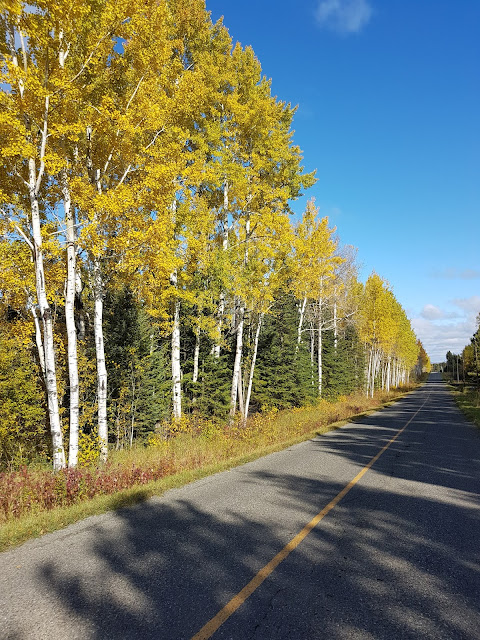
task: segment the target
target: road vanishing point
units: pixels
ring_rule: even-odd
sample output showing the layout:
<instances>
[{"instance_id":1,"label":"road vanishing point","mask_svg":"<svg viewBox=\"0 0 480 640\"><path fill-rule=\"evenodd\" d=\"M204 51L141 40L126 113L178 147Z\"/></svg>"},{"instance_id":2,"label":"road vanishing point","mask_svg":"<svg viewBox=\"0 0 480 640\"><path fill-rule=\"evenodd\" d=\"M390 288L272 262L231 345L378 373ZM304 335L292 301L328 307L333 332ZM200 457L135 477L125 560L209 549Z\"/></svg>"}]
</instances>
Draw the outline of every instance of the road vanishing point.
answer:
<instances>
[{"instance_id":1,"label":"road vanishing point","mask_svg":"<svg viewBox=\"0 0 480 640\"><path fill-rule=\"evenodd\" d=\"M390 407L327 434L228 471L201 480L133 507L93 517L0 554L0 638L4 640L130 640L228 639L237 640L384 640L480 640L480 431L462 417L439 374L432 374L427 383Z\"/></svg>"}]
</instances>

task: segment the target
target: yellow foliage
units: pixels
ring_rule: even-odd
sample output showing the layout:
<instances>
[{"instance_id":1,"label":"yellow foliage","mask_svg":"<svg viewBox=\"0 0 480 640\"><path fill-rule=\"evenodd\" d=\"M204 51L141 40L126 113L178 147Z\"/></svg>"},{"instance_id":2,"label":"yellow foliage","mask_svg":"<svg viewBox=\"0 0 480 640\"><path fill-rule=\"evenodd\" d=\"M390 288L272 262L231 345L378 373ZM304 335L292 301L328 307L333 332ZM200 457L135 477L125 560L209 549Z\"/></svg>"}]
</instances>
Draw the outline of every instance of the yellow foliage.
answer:
<instances>
[{"instance_id":1,"label":"yellow foliage","mask_svg":"<svg viewBox=\"0 0 480 640\"><path fill-rule=\"evenodd\" d=\"M79 445L78 462L79 466L92 466L97 464L99 460L100 454L101 441L95 428L89 433L87 433L82 430L79 431Z\"/></svg>"}]
</instances>

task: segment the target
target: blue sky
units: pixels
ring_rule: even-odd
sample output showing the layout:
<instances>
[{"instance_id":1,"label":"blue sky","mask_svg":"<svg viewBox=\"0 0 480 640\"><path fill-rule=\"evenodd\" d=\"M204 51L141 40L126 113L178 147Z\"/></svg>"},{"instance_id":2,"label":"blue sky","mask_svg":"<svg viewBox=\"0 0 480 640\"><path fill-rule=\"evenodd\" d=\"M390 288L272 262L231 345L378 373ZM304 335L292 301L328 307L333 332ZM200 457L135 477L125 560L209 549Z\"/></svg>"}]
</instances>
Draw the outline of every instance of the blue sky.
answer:
<instances>
[{"instance_id":1,"label":"blue sky","mask_svg":"<svg viewBox=\"0 0 480 640\"><path fill-rule=\"evenodd\" d=\"M328 215L343 243L356 245L363 279L373 270L388 280L433 361L442 361L448 349L458 353L473 335L476 314L480 312L480 0L298 0L294 3L281 0L206 0L214 21L222 15L233 40L253 47L266 76L272 78L273 94L299 107L294 121L295 141L303 151L306 170L317 169L318 182L306 195L314 198L322 216ZM294 208L300 214L307 199L295 203Z\"/></svg>"}]
</instances>

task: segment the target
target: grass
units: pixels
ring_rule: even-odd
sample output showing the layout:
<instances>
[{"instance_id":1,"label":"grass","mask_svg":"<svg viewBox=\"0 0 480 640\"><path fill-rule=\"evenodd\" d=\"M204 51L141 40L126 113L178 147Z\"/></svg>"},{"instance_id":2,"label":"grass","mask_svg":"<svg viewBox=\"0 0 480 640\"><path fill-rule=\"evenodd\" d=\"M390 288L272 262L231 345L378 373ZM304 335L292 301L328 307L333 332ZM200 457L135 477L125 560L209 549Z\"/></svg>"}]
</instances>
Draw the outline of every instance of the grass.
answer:
<instances>
[{"instance_id":1,"label":"grass","mask_svg":"<svg viewBox=\"0 0 480 640\"><path fill-rule=\"evenodd\" d=\"M472 422L478 427L480 427L480 387L472 387L464 386L463 389L454 389L453 392L454 397L457 404L468 420Z\"/></svg>"},{"instance_id":2,"label":"grass","mask_svg":"<svg viewBox=\"0 0 480 640\"><path fill-rule=\"evenodd\" d=\"M198 479L245 463L339 427L393 403L412 388L401 392L379 393L372 400L356 393L332 403L323 400L313 407L260 414L249 419L247 426L222 427L208 423L184 423L170 439L152 438L149 446L139 446L120 452L112 452L109 466L104 469L90 468L66 473L62 479L46 471L24 469L17 473L3 474L3 482L0 486L0 552L28 540L59 529L88 517L135 504ZM123 487L119 492L115 486Z\"/></svg>"}]
</instances>

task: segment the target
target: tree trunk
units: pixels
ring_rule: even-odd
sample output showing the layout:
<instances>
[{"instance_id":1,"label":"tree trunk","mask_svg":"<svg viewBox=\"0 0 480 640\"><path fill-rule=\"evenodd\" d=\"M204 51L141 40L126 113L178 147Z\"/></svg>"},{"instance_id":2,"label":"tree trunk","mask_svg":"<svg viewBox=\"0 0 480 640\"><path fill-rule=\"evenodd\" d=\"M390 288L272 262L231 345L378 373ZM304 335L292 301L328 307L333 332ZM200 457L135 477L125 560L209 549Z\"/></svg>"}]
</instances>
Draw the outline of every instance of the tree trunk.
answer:
<instances>
[{"instance_id":1,"label":"tree trunk","mask_svg":"<svg viewBox=\"0 0 480 640\"><path fill-rule=\"evenodd\" d=\"M319 298L318 305L317 335L317 354L318 376L318 396L321 397L322 393L323 362L322 357L322 300Z\"/></svg>"},{"instance_id":2,"label":"tree trunk","mask_svg":"<svg viewBox=\"0 0 480 640\"><path fill-rule=\"evenodd\" d=\"M373 370L372 374L371 391L371 396L373 399L375 388L375 381L377 377L379 371L380 365L380 352L377 350L374 351Z\"/></svg>"},{"instance_id":3,"label":"tree trunk","mask_svg":"<svg viewBox=\"0 0 480 640\"><path fill-rule=\"evenodd\" d=\"M245 406L243 414L244 422L244 427L248 418L249 406L253 382L254 371L257 357L259 337L264 314L260 313L256 330L254 341L254 347L251 364L248 385L246 397L245 402Z\"/></svg>"},{"instance_id":4,"label":"tree trunk","mask_svg":"<svg viewBox=\"0 0 480 640\"><path fill-rule=\"evenodd\" d=\"M47 395L49 419L52 439L53 455L53 467L55 471L65 467L65 455L59 411L54 342L53 325L51 312L46 294L45 277L43 261L41 226L37 190L37 172L34 158L29 158L29 193L31 209L31 221L34 246L34 258L36 289L38 308L43 328L43 338L45 369L45 382Z\"/></svg>"},{"instance_id":5,"label":"tree trunk","mask_svg":"<svg viewBox=\"0 0 480 640\"><path fill-rule=\"evenodd\" d=\"M200 342L200 328L198 325L195 329L195 347L194 352L193 375L192 380L194 384L198 381L199 367Z\"/></svg>"},{"instance_id":6,"label":"tree trunk","mask_svg":"<svg viewBox=\"0 0 480 640\"><path fill-rule=\"evenodd\" d=\"M105 357L103 327L103 280L99 258L93 258L94 280L94 331L96 352L97 372L97 391L98 413L98 435L100 442L100 460L105 463L108 457L108 432L107 409L107 373L105 361Z\"/></svg>"},{"instance_id":7,"label":"tree trunk","mask_svg":"<svg viewBox=\"0 0 480 640\"><path fill-rule=\"evenodd\" d=\"M133 446L134 428L135 424L136 404L136 390L135 377L134 366L132 362L131 369L131 385L132 393L131 414L130 427L129 440L129 444L130 450Z\"/></svg>"},{"instance_id":8,"label":"tree trunk","mask_svg":"<svg viewBox=\"0 0 480 640\"><path fill-rule=\"evenodd\" d=\"M300 345L301 341L303 323L304 317L307 301L307 297L305 297L302 302L299 313L299 321L297 333L297 344L296 351L298 351L298 346Z\"/></svg>"},{"instance_id":9,"label":"tree trunk","mask_svg":"<svg viewBox=\"0 0 480 640\"><path fill-rule=\"evenodd\" d=\"M80 274L77 269L76 273L75 288L75 317L77 329L77 334L78 340L82 341L85 339L86 331L85 313L82 298L82 282Z\"/></svg>"},{"instance_id":10,"label":"tree trunk","mask_svg":"<svg viewBox=\"0 0 480 640\"><path fill-rule=\"evenodd\" d=\"M333 307L334 316L333 319L334 343L334 350L336 356L338 344L338 338L337 317L337 303L335 299Z\"/></svg>"},{"instance_id":11,"label":"tree trunk","mask_svg":"<svg viewBox=\"0 0 480 640\"><path fill-rule=\"evenodd\" d=\"M241 415L243 419L244 409L244 382L242 369L242 365L240 365L237 388L238 394L238 404Z\"/></svg>"},{"instance_id":12,"label":"tree trunk","mask_svg":"<svg viewBox=\"0 0 480 640\"><path fill-rule=\"evenodd\" d=\"M29 307L33 317L35 328L35 335L36 343L40 366L42 373L44 381L46 376L45 358L43 342L39 319L37 315L35 307L33 305Z\"/></svg>"},{"instance_id":13,"label":"tree trunk","mask_svg":"<svg viewBox=\"0 0 480 640\"><path fill-rule=\"evenodd\" d=\"M213 347L212 352L215 358L219 358L221 349L220 343L222 334L223 321L225 310L225 302L226 298L224 290L220 294L217 315L217 342ZM228 208L229 204L228 187L229 189L228 181L225 181L224 186L223 222L222 247L225 252L228 248Z\"/></svg>"},{"instance_id":14,"label":"tree trunk","mask_svg":"<svg viewBox=\"0 0 480 640\"><path fill-rule=\"evenodd\" d=\"M77 349L77 337L75 319L76 259L76 242L75 225L66 173L64 169L62 173L62 187L66 228L67 252L67 276L65 298L65 315L66 323L69 383L70 418L69 433L69 455L68 464L69 468L75 468L78 463L79 419L79 383Z\"/></svg>"},{"instance_id":15,"label":"tree trunk","mask_svg":"<svg viewBox=\"0 0 480 640\"><path fill-rule=\"evenodd\" d=\"M311 378L311 384L313 388L315 385L314 379L315 361L314 357L315 345L315 341L314 337L315 335L313 322L310 322L310 356Z\"/></svg>"},{"instance_id":16,"label":"tree trunk","mask_svg":"<svg viewBox=\"0 0 480 640\"><path fill-rule=\"evenodd\" d=\"M238 390L238 386L240 382L242 356L244 319L245 309L243 303L240 303L237 319L236 338L236 346L234 366L232 381L230 407L230 417L232 421L236 411L236 403Z\"/></svg>"},{"instance_id":17,"label":"tree trunk","mask_svg":"<svg viewBox=\"0 0 480 640\"><path fill-rule=\"evenodd\" d=\"M181 376L180 355L180 301L176 298L174 305L174 311L172 335L171 348L172 346L172 353L171 357L172 363L172 380L173 402L173 417L176 421L181 418L182 412Z\"/></svg>"}]
</instances>

